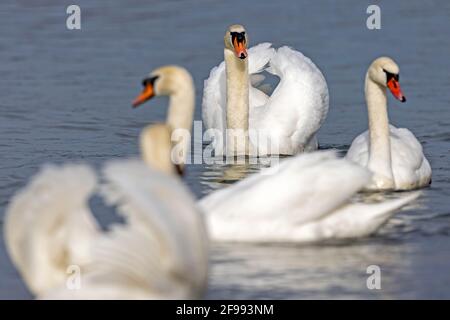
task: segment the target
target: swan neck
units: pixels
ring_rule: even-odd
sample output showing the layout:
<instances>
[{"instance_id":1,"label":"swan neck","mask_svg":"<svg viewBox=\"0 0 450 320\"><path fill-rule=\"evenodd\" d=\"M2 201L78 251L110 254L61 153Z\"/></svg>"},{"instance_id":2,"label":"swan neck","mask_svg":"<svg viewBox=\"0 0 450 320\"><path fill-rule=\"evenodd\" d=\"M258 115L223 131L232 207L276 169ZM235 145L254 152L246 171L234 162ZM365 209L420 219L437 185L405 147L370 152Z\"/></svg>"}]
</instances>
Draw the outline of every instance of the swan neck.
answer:
<instances>
[{"instance_id":1,"label":"swan neck","mask_svg":"<svg viewBox=\"0 0 450 320\"><path fill-rule=\"evenodd\" d=\"M175 168L171 160L171 129L165 124L155 124L144 128L140 137L140 148L143 161L151 168L167 174L175 174Z\"/></svg>"},{"instance_id":2,"label":"swan neck","mask_svg":"<svg viewBox=\"0 0 450 320\"><path fill-rule=\"evenodd\" d=\"M249 84L248 63L248 59L238 59L230 49L225 48L224 53L226 69L226 89L227 101L226 114L227 130L227 142L229 141L229 136L231 133L237 143L232 144L231 149L238 153L238 154L247 153L248 147L248 136L247 136L249 124ZM227 149L230 144L228 142ZM229 134L228 131L232 132Z\"/></svg>"},{"instance_id":3,"label":"swan neck","mask_svg":"<svg viewBox=\"0 0 450 320\"><path fill-rule=\"evenodd\" d=\"M369 130L369 136L370 140L369 147L369 162L368 166L372 171L389 179L393 179L393 174L391 164L391 156L390 135L389 122L387 108L387 102L386 89L373 81L368 74L366 75L365 90L366 101L368 110Z\"/></svg>"},{"instance_id":4,"label":"swan neck","mask_svg":"<svg viewBox=\"0 0 450 320\"><path fill-rule=\"evenodd\" d=\"M167 124L173 129L185 129L191 132L192 125L195 106L195 94L193 85L192 80L183 82L185 87L180 87L177 91L171 94L169 100L169 106L167 116Z\"/></svg>"},{"instance_id":5,"label":"swan neck","mask_svg":"<svg viewBox=\"0 0 450 320\"><path fill-rule=\"evenodd\" d=\"M179 84L178 90L170 95L168 113L166 122L170 130L170 142L172 146L171 157L172 164L180 165L182 168L186 162L191 146L191 134L195 105L195 94L193 81L190 77L188 80L180 81Z\"/></svg>"}]
</instances>

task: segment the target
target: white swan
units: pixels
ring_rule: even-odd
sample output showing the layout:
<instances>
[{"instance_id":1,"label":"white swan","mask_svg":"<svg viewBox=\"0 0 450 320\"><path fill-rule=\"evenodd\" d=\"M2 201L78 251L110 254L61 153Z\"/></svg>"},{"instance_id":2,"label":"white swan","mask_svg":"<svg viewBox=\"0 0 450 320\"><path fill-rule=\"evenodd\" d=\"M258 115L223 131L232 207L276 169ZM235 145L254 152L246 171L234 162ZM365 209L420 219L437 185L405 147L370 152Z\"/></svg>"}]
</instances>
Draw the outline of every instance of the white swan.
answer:
<instances>
[{"instance_id":1,"label":"white swan","mask_svg":"<svg viewBox=\"0 0 450 320\"><path fill-rule=\"evenodd\" d=\"M326 117L329 105L329 98L327 84L322 74L312 61L301 53L285 46L276 50L268 43L263 43L249 49L247 59L247 34L243 26L233 25L228 28L224 38L225 45L224 52L225 61L211 70L209 78L205 80L202 107L202 116L206 129L215 129L230 142L234 136L243 141L247 141L245 134L250 128L250 143L227 143L225 153L230 154L255 154L259 155L278 154L292 155L304 151L318 149L316 134ZM264 78L260 73L264 70L279 77L280 81L270 97L257 87ZM216 143L216 151L222 152L225 144L223 140ZM226 128L236 130L225 136ZM267 147L266 141L271 141L272 147Z\"/></svg>"},{"instance_id":2,"label":"white swan","mask_svg":"<svg viewBox=\"0 0 450 320\"><path fill-rule=\"evenodd\" d=\"M313 242L334 239L365 237L375 232L400 208L417 198L418 192L393 200L370 204L350 202L350 198L363 188L370 180L371 175L369 171L347 160L338 158L332 151L307 153L281 162L279 166L273 167L243 180L231 186L214 192L201 199L199 204L205 214L209 234L212 240L219 241L262 242Z\"/></svg>"},{"instance_id":3,"label":"white swan","mask_svg":"<svg viewBox=\"0 0 450 320\"><path fill-rule=\"evenodd\" d=\"M14 196L7 209L5 217L5 242L13 262L18 269L29 288L39 299L181 299L201 297L206 285L208 258L207 252L208 242L204 223L193 196L179 180L161 171L175 172L175 166L164 165L153 169L152 151L157 150L160 158L166 155L171 163L167 148L157 147L158 140L165 131L165 126L157 125L143 131L140 138L144 158L151 154L148 165L139 160L118 160L107 163L103 169L102 181L98 182L94 171L86 165L70 165L46 167L22 190ZM118 212L125 220L125 224L115 224L110 231L102 232L88 206L88 200L97 191L111 205L116 206ZM173 88L173 78L187 81L185 87L192 85L190 76L183 68L165 67L155 71L153 75L158 77L158 82L152 95L164 95ZM81 271L81 288L71 289L69 281L78 275L68 275L67 269ZM189 100L184 100L184 105L190 106ZM148 141L156 141L153 145Z\"/></svg>"},{"instance_id":4,"label":"white swan","mask_svg":"<svg viewBox=\"0 0 450 320\"><path fill-rule=\"evenodd\" d=\"M396 199L375 204L352 203L348 200L370 181L370 171L344 159L338 159L333 152L316 152L309 154L303 154L282 162L280 165L254 175L224 189L213 192L198 202L203 211L209 233L213 240L230 241L268 242L273 241L311 242L329 239L354 238L370 235L388 220L396 210L415 199L419 193L413 194ZM159 168L168 168L167 172L175 172L168 153L172 146L171 139L173 127L167 125L167 131L148 143L153 151L146 154L147 162ZM180 119L192 119L193 106L186 106L181 98L177 107ZM183 91L194 91L193 86L173 88L172 95L184 95ZM147 85L144 93L153 91L151 85ZM141 95L138 99L138 104L144 100ZM184 128L190 128L185 123ZM154 87L158 85L157 80Z\"/></svg>"},{"instance_id":5,"label":"white swan","mask_svg":"<svg viewBox=\"0 0 450 320\"><path fill-rule=\"evenodd\" d=\"M421 145L412 132L405 128L397 128L389 124L387 105L386 87L390 90L395 97L402 102L406 101L399 84L399 68L393 60L387 57L381 57L372 62L367 72L365 82L365 92L369 122L369 130L355 138L345 157L369 169L374 173L371 181L365 188L371 190L408 190L423 187L430 184L432 171L429 162L425 157Z\"/></svg>"}]
</instances>

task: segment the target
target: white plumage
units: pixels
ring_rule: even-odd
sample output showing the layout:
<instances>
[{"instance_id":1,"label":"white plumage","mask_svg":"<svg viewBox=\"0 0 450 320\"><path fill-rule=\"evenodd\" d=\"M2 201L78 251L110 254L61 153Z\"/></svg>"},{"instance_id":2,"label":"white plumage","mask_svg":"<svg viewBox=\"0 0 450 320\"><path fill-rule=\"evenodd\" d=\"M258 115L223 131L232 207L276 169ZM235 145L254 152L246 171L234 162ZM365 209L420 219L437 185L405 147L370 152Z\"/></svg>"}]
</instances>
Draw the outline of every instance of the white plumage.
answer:
<instances>
[{"instance_id":1,"label":"white plumage","mask_svg":"<svg viewBox=\"0 0 450 320\"><path fill-rule=\"evenodd\" d=\"M428 161L423 154L423 149L420 143L411 131L405 128L397 128L391 125L389 127L390 137L391 163L395 184L397 190L408 190L418 188L429 184L431 177L431 167ZM347 153L346 157L350 160L364 167L368 167L369 157L369 131L366 131L355 138Z\"/></svg>"},{"instance_id":2,"label":"white plumage","mask_svg":"<svg viewBox=\"0 0 450 320\"><path fill-rule=\"evenodd\" d=\"M97 222L91 213L87 205L87 200L94 191L97 185L97 179L91 168L83 165L70 165L59 167L47 165L30 182L27 186L18 192L11 200L6 211L4 229L5 244L12 260L21 274L30 291L37 295L42 295L51 288L64 283L67 278L66 269L71 265L85 266L91 259L90 249L98 234Z\"/></svg>"}]
</instances>

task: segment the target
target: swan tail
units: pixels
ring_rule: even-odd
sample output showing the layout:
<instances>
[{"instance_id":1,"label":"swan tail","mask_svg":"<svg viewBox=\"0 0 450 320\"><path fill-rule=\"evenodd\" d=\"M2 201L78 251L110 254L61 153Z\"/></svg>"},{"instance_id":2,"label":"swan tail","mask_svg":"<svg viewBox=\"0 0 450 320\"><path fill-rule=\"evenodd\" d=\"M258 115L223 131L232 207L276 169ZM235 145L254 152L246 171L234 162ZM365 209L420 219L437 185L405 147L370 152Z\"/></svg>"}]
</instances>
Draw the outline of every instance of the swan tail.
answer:
<instances>
[{"instance_id":1,"label":"swan tail","mask_svg":"<svg viewBox=\"0 0 450 320\"><path fill-rule=\"evenodd\" d=\"M96 264L111 273L121 275L127 281L165 296L187 297L192 295L199 296L204 289L207 277L208 243L203 222L190 193L176 178L151 170L140 161L129 160L109 162L105 167L103 173L106 181L101 193L109 204L117 206L118 213L126 219L126 225L115 225L109 233L98 242L94 249Z\"/></svg>"},{"instance_id":2,"label":"swan tail","mask_svg":"<svg viewBox=\"0 0 450 320\"><path fill-rule=\"evenodd\" d=\"M320 232L326 238L356 238L369 236L377 231L381 227L400 209L406 206L415 200L420 196L421 192L418 191L398 199L384 201L380 203L369 204L359 203L349 204L344 206L336 211L331 215L325 218L318 224L322 230Z\"/></svg>"},{"instance_id":3,"label":"swan tail","mask_svg":"<svg viewBox=\"0 0 450 320\"><path fill-rule=\"evenodd\" d=\"M42 293L52 287L61 284L67 277L66 271L69 264L82 265L88 261L89 254L88 249L93 236L97 234L97 224L87 205L87 200L96 187L96 175L88 166L71 164L62 166L46 166L34 177L28 185L14 196L6 211L4 230L6 246L13 262L19 270L31 291L36 294Z\"/></svg>"}]
</instances>

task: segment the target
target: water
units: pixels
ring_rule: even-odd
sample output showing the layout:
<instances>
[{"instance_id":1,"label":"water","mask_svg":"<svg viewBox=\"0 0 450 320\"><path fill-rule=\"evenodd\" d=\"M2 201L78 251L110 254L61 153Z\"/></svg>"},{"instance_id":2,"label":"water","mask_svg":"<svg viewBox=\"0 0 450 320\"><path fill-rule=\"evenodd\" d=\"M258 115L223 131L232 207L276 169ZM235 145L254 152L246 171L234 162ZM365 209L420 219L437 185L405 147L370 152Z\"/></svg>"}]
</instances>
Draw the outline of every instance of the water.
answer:
<instances>
[{"instance_id":1,"label":"water","mask_svg":"<svg viewBox=\"0 0 450 320\"><path fill-rule=\"evenodd\" d=\"M164 120L166 99L159 98L135 111L130 108L130 102L140 90L140 79L152 69L163 64L181 64L192 72L197 88L196 119L201 119L200 105L202 85L211 68L223 59L223 35L227 25L238 22L246 26L252 44L271 40L276 46L288 44L312 58L326 76L330 91L330 113L319 135L322 148L335 148L345 151L355 136L366 129L367 124L363 93L364 74L370 62L379 55L390 55L399 62L402 72L402 88L409 101L403 105L390 98L390 117L393 124L411 129L422 143L433 168L433 185L425 190L415 209L400 212L375 237L349 242L308 246L214 245L211 256L211 278L206 298L450 298L450 174L449 169L450 131L450 94L449 59L450 3L446 1L380 1L382 10L382 30L370 31L365 27L367 1L300 1L271 2L230 0L219 4L208 0L178 1L129 0L107 5L105 1L77 0L82 9L82 31L68 31L65 27L67 1L3 1L0 5L0 155L0 220L11 196L46 162L60 163L78 159L97 165L110 158L137 155L137 134L146 123ZM224 185L247 173L247 169L190 165L186 181L198 197ZM0 242L0 298L31 298L8 259L2 242ZM382 290L368 290L366 268L372 264L380 265L382 272Z\"/></svg>"}]
</instances>

